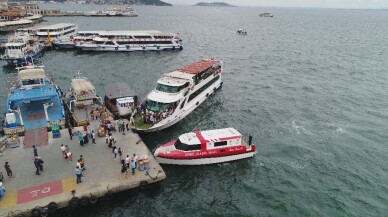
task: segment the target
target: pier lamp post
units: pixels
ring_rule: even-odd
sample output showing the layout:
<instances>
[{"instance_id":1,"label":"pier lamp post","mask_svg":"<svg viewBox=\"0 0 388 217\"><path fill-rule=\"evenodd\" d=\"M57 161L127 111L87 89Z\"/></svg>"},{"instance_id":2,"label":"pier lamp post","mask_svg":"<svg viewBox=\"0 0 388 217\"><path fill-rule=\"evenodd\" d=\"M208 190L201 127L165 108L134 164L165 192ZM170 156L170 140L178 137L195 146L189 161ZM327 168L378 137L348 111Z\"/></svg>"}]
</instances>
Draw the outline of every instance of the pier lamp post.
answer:
<instances>
[{"instance_id":1,"label":"pier lamp post","mask_svg":"<svg viewBox=\"0 0 388 217\"><path fill-rule=\"evenodd\" d=\"M53 103L44 103L43 105L44 109L47 122L49 122L49 118L48 113L47 111L48 107L53 106Z\"/></svg>"}]
</instances>

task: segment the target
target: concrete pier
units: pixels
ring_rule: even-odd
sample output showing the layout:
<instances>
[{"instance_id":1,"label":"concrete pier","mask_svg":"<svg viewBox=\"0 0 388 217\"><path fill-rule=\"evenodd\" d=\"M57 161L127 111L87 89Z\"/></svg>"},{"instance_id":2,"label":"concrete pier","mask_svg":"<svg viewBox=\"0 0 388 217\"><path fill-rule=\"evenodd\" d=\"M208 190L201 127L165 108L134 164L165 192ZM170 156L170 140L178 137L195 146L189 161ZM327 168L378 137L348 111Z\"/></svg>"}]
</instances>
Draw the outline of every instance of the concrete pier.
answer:
<instances>
[{"instance_id":1,"label":"concrete pier","mask_svg":"<svg viewBox=\"0 0 388 217\"><path fill-rule=\"evenodd\" d=\"M14 178L8 178L4 168L2 169L4 176L3 186L6 190L6 195L0 202L0 216L16 216L19 214L31 214L34 208L39 207L46 207L54 202L58 209L66 207L72 203L93 202L95 198L107 197L112 196L109 194L141 186L145 187L149 184L163 180L166 176L163 170L138 135L129 131L125 131L125 135L117 131L112 132L114 138L117 142L115 145L122 148L124 158L128 155L136 154L139 158L145 155L150 159L149 170L141 171L137 169L134 175L132 175L130 169L126 180L122 175L119 155L114 161L112 151L105 142L105 137L96 137L96 144L94 145L91 140L84 147L80 146L76 136L71 141L67 129L62 129L60 138L53 138L51 132L49 132L48 141L48 145L38 146L38 154L44 161L44 171L39 175L35 175L32 148L21 146L17 148L8 148L3 156L0 157L1 166L3 167L5 162L8 161L14 174ZM81 154L85 158L85 169L84 173L85 177L82 183L76 185L75 166ZM63 158L60 148L61 144L68 145L73 156L72 162ZM92 121L91 123L97 136L99 121ZM83 132L83 127L76 127L73 132L79 131Z\"/></svg>"}]
</instances>

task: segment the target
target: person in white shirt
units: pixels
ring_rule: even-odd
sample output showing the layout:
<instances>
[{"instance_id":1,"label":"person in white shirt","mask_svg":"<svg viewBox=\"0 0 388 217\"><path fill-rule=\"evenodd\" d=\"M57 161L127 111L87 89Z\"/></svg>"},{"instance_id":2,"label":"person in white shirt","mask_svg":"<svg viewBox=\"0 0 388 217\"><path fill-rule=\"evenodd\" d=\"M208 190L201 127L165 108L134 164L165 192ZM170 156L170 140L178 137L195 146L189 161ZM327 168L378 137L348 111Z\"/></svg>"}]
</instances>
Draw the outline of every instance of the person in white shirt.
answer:
<instances>
[{"instance_id":1,"label":"person in white shirt","mask_svg":"<svg viewBox=\"0 0 388 217\"><path fill-rule=\"evenodd\" d=\"M138 156L135 154L133 154L133 157L132 159L135 163L137 167Z\"/></svg>"}]
</instances>

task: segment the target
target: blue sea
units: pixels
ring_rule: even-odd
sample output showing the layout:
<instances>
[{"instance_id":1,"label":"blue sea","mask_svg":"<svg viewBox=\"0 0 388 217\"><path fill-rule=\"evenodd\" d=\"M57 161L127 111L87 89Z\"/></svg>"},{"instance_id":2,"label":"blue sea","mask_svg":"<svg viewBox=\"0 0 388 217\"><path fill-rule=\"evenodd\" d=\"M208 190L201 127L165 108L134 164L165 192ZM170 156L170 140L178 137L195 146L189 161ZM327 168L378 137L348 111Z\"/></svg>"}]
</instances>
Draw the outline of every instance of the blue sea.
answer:
<instances>
[{"instance_id":1,"label":"blue sea","mask_svg":"<svg viewBox=\"0 0 388 217\"><path fill-rule=\"evenodd\" d=\"M238 7L233 8L181 6L168 7L134 6L140 17L61 17L45 18L45 25L62 22L78 23L80 30L157 30L179 33L183 41L184 50L171 52L102 53L77 53L73 51L47 51L41 62L54 77L63 91L68 89L71 77L79 70L95 84L99 93L103 96L104 86L115 81L125 81L143 98L155 87L157 79L166 73L202 58L218 58L224 62L223 88L177 125L161 132L141 136L150 149L194 129L201 130L230 127L240 130L245 136L252 135L258 151L254 158L233 162L213 165L188 167L178 166L163 166L168 178L158 187L143 191L135 190L118 195L114 202L69 213L65 211L57 215L82 216L210 216L388 216L388 90L388 10L356 10ZM64 10L97 10L107 6L52 4L45 7L58 7ZM17 72L13 68L3 67L0 76L5 85L8 74ZM5 112L6 92L3 88L0 104L1 112ZM260 12L272 12L274 18L259 17ZM238 28L245 28L249 34L245 36L236 34Z\"/></svg>"}]
</instances>

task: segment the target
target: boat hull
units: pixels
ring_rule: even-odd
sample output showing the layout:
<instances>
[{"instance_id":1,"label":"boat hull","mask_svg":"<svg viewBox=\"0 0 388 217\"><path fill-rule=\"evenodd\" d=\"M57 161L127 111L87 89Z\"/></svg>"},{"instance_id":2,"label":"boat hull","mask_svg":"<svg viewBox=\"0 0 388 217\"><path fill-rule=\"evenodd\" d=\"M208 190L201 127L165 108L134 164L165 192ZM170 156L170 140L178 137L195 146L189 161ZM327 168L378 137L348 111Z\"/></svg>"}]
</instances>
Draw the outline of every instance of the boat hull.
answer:
<instances>
[{"instance_id":1,"label":"boat hull","mask_svg":"<svg viewBox=\"0 0 388 217\"><path fill-rule=\"evenodd\" d=\"M177 45L159 45L153 46L155 45L149 46L141 46L129 45L113 46L93 45L76 45L76 48L80 50L81 51L91 51L112 52L122 52L143 51L151 51L172 50L182 50L184 46L180 45L176 44Z\"/></svg>"},{"instance_id":2,"label":"boat hull","mask_svg":"<svg viewBox=\"0 0 388 217\"><path fill-rule=\"evenodd\" d=\"M220 163L238 160L246 158L249 158L254 156L255 152L254 151L252 152L248 152L240 154L226 156L218 157L205 158L189 159L173 159L167 158L155 157L158 163L163 164L184 165L202 165Z\"/></svg>"},{"instance_id":3,"label":"boat hull","mask_svg":"<svg viewBox=\"0 0 388 217\"><path fill-rule=\"evenodd\" d=\"M42 56L44 51L43 50L43 49L39 51L32 55L24 57L25 58L0 58L1 60L6 61L8 65L19 65L27 63L31 63L35 61L37 59Z\"/></svg>"}]
</instances>

